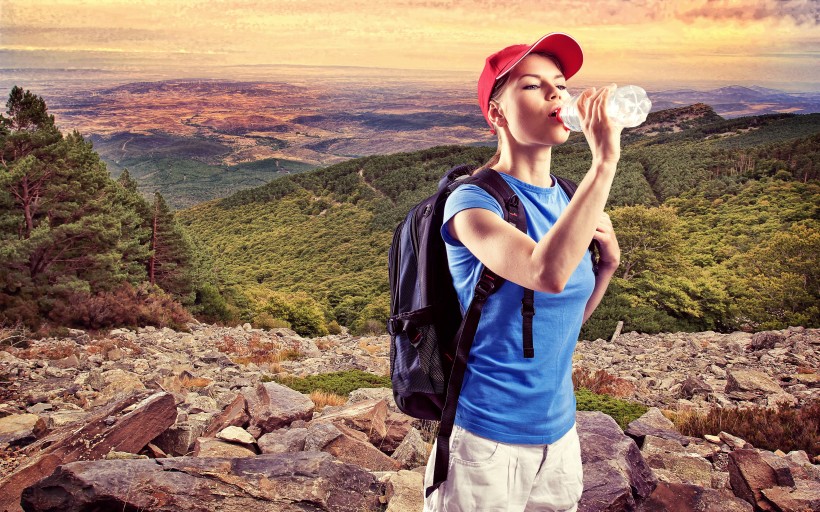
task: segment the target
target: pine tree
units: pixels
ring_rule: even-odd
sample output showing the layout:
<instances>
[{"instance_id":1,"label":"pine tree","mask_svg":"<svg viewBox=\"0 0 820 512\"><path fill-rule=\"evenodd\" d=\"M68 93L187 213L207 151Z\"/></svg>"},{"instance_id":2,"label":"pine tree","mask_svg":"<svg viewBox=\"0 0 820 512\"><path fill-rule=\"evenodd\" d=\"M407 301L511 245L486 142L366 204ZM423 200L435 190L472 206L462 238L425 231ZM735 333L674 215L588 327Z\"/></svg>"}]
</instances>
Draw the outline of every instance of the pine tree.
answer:
<instances>
[{"instance_id":1,"label":"pine tree","mask_svg":"<svg viewBox=\"0 0 820 512\"><path fill-rule=\"evenodd\" d=\"M77 131L64 137L56 127L43 99L15 86L7 104L7 116L0 116L0 248L0 320L22 320L35 325L59 304L68 304L74 294L109 290L124 282L138 283L145 274L134 262L144 257L144 249L140 249L139 232L141 219L135 210L123 201L123 188L110 179L104 163Z\"/></svg>"},{"instance_id":2,"label":"pine tree","mask_svg":"<svg viewBox=\"0 0 820 512\"><path fill-rule=\"evenodd\" d=\"M184 231L177 223L173 214L161 194L156 191L151 213L151 236L150 243L151 253L148 260L147 270L149 282L157 285L164 290L179 298L183 304L191 304L194 299L193 293L194 289L190 269L193 257L193 249L192 244Z\"/></svg>"}]
</instances>

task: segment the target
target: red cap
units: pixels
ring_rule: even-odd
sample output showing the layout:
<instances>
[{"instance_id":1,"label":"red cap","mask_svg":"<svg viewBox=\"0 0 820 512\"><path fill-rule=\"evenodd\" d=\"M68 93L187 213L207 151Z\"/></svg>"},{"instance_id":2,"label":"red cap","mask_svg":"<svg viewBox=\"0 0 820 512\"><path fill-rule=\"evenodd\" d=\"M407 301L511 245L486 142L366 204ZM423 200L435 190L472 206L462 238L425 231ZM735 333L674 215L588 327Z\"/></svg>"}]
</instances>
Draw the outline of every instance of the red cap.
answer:
<instances>
[{"instance_id":1,"label":"red cap","mask_svg":"<svg viewBox=\"0 0 820 512\"><path fill-rule=\"evenodd\" d=\"M562 65L564 78L568 79L576 73L581 68L583 61L583 54L580 46L575 39L565 33L549 33L541 38L533 45L520 44L507 47L487 57L485 65L478 82L478 98L484 117L494 134L495 130L488 116L489 103L492 90L497 80L513 69L522 60L533 51L542 51L554 54Z\"/></svg>"}]
</instances>

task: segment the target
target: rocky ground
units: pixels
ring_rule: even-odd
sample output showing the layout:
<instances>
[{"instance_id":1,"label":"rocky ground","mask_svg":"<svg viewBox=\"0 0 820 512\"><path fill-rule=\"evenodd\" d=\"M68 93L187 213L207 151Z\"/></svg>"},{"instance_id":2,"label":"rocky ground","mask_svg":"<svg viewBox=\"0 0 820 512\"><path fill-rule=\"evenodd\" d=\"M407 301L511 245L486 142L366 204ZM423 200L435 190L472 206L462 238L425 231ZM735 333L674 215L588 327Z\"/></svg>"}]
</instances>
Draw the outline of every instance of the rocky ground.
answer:
<instances>
[{"instance_id":1,"label":"rocky ground","mask_svg":"<svg viewBox=\"0 0 820 512\"><path fill-rule=\"evenodd\" d=\"M4 456L0 471L0 510L19 510L20 495L27 510L77 510L115 498L86 490L114 489L128 481L116 506L147 510L207 510L215 495L221 495L221 510L392 510L420 510L421 469L425 460L431 428L396 411L388 389L352 392L346 405L325 408L320 401L266 380L268 376L305 375L353 369L384 375L388 373L389 337L356 337L341 335L307 340L284 328L270 331L192 324L190 334L163 329L115 330L99 337L72 330L69 337L40 340L0 350L0 443ZM696 410L775 404L782 401L802 405L820 397L820 330L794 328L755 334L682 333L653 335L626 333L613 340L579 341L573 364L581 371L607 370L619 395L653 407L623 433L609 417L600 413L578 413L578 423L584 449L585 491L580 510L662 510L670 503L689 506L677 510L769 510L820 510L820 471L804 452L780 454L759 450L725 432L711 440L682 437L659 410ZM332 491L340 482L356 482L343 497Z\"/></svg>"}]
</instances>

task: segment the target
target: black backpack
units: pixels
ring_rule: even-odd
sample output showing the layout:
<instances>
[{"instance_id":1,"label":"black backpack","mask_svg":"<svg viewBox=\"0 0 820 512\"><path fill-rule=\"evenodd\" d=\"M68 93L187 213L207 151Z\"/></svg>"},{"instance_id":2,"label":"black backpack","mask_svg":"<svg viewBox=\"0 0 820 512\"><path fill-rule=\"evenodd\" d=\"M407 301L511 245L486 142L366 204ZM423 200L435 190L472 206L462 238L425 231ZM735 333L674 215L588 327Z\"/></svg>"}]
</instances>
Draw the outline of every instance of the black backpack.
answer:
<instances>
[{"instance_id":1,"label":"black backpack","mask_svg":"<svg viewBox=\"0 0 820 512\"><path fill-rule=\"evenodd\" d=\"M413 207L395 230L388 257L391 298L391 308L386 330L391 335L390 356L391 381L395 400L400 410L415 418L440 421L435 462L434 484L426 490L428 497L447 477L449 454L449 441L468 357L478 325L482 309L488 297L504 283L504 279L484 267L475 289L472 301L463 316L449 270L444 242L440 234L446 199L456 187L468 183L479 186L495 198L502 207L506 220L523 232L527 233L526 214L517 196L496 170L485 169L471 176L473 168L467 164L450 169L439 182L437 192ZM534 313L534 291L525 289L522 301L523 333L523 357L533 358L532 323ZM574 182L557 177L557 182L571 199L577 187Z\"/></svg>"}]
</instances>

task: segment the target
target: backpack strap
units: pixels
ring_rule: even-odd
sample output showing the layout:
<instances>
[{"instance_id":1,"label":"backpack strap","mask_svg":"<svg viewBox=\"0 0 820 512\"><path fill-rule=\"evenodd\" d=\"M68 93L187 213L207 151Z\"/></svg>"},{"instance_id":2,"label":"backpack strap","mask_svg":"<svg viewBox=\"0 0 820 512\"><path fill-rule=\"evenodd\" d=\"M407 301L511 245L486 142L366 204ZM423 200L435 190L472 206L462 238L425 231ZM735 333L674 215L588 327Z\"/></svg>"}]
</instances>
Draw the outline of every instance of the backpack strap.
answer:
<instances>
[{"instance_id":1,"label":"backpack strap","mask_svg":"<svg viewBox=\"0 0 820 512\"><path fill-rule=\"evenodd\" d=\"M426 491L428 497L447 479L450 449L449 442L454 424L458 400L463 383L470 351L475 337L483 308L487 300L506 280L484 266L475 288L472 300L455 337L455 355L448 383L437 437L433 481ZM501 205L505 219L523 232L527 232L526 215L518 197L497 171L489 169L478 172L470 178L450 185L453 189L463 183L475 184L490 194ZM524 327L523 334L524 356L530 358L534 357L532 322L534 314L534 291L525 289L522 310ZM447 177L456 172L456 167Z\"/></svg>"},{"instance_id":2,"label":"backpack strap","mask_svg":"<svg viewBox=\"0 0 820 512\"><path fill-rule=\"evenodd\" d=\"M526 213L518 197L508 184L498 172L492 169L485 169L475 174L470 182L479 186L496 199L504 211L505 220L514 225L521 231L526 234L527 228ZM535 314L534 303L534 290L524 288L521 311L522 319L523 354L525 358L534 358L533 331L533 319Z\"/></svg>"},{"instance_id":3,"label":"backpack strap","mask_svg":"<svg viewBox=\"0 0 820 512\"><path fill-rule=\"evenodd\" d=\"M488 298L505 281L485 267L476 286L473 298L455 337L456 349L452 368L446 391L445 400L436 441L436 447L433 482L426 490L426 497L430 495L447 479L450 454L449 442L454 424L458 401L467 365L470 350L472 346L478 326L482 310Z\"/></svg>"}]
</instances>

